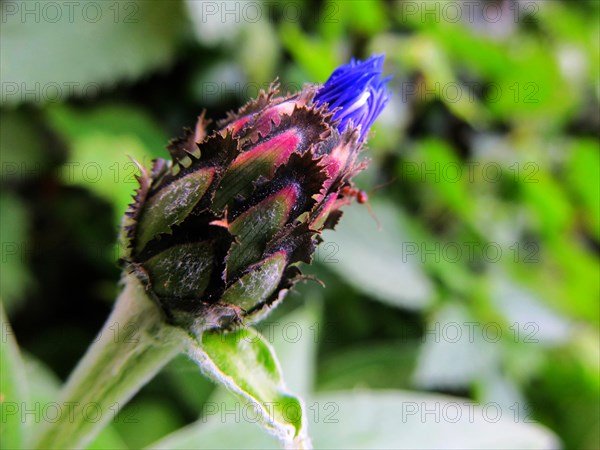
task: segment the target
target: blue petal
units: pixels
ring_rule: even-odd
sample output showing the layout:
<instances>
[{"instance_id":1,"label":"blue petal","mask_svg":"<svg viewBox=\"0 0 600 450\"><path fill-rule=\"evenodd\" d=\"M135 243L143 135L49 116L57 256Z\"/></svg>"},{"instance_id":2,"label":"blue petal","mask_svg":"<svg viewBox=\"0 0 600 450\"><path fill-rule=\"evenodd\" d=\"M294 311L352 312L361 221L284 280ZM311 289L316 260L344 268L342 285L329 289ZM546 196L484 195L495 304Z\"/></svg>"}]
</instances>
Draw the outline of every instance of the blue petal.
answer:
<instances>
[{"instance_id":1,"label":"blue petal","mask_svg":"<svg viewBox=\"0 0 600 450\"><path fill-rule=\"evenodd\" d=\"M371 126L388 102L390 97L386 84L390 77L382 79L384 55L374 55L365 61L360 61L353 59L349 63L338 68L334 71L324 85L320 88L315 97L315 103L327 104L330 111L338 108L334 115L334 120L339 120L338 129L341 133L351 125L356 128L360 127L360 141L364 140Z\"/></svg>"}]
</instances>

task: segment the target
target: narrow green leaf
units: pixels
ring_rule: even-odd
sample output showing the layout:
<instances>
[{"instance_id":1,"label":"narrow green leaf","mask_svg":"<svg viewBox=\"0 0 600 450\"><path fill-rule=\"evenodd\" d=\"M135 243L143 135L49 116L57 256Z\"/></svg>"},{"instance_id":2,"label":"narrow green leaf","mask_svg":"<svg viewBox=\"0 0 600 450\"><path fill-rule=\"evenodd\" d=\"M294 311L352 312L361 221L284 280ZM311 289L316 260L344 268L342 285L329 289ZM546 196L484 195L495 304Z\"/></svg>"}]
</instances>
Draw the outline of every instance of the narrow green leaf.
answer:
<instances>
[{"instance_id":1,"label":"narrow green leaf","mask_svg":"<svg viewBox=\"0 0 600 450\"><path fill-rule=\"evenodd\" d=\"M306 430L306 418L302 400L290 393L283 381L280 367L273 349L262 335L252 328L245 328L228 334L206 333L202 336L201 344L190 340L189 353L190 357L195 360L203 371L214 380L228 389L242 402L244 408L253 409L263 426L282 441L285 445L297 448L304 448L310 445Z\"/></svg>"},{"instance_id":2,"label":"narrow green leaf","mask_svg":"<svg viewBox=\"0 0 600 450\"><path fill-rule=\"evenodd\" d=\"M7 449L7 448L16 449L25 448L25 424L22 418L21 407L27 400L27 390L24 366L11 328L5 315L3 306L0 302L0 403L2 419L0 423L0 448Z\"/></svg>"}]
</instances>

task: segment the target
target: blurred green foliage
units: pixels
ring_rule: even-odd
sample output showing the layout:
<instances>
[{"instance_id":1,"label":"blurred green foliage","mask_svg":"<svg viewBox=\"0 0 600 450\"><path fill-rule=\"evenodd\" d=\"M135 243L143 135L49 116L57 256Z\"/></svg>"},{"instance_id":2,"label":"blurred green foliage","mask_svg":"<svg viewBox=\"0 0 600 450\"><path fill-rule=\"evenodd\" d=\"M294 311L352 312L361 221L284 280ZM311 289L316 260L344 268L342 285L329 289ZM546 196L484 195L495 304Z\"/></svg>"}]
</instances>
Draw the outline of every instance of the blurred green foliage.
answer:
<instances>
[{"instance_id":1,"label":"blurred green foliage","mask_svg":"<svg viewBox=\"0 0 600 450\"><path fill-rule=\"evenodd\" d=\"M596 1L443 2L423 1L309 1L236 3L208 2L182 1L103 2L97 21L76 7L72 22L64 10L60 20L51 21L38 1L38 11L22 16L23 2L2 2L1 53L1 297L22 349L64 379L104 321L117 290L117 226L135 186L136 169L129 156L147 166L152 158L166 155L165 144L206 107L209 117L220 118L278 77L284 90L294 91L305 82L323 82L335 67L353 58L385 52L393 100L375 126L368 147L372 166L358 178L360 187L369 191L374 219L366 206L348 207L337 231L328 233L309 271L325 282L326 289L310 284L299 287L273 316L273 321L306 308L305 299L313 299L311 325L320 327L315 349L289 346L281 355L285 367L292 367L296 351L316 356L288 374L307 380L289 384L317 395L344 389L407 389L459 394L480 403L497 402L508 417L534 418L555 432L566 448L600 448L600 392L599 337L600 151L600 3ZM183 357L167 367L117 417L135 417L136 421L118 420L94 446L139 448L197 419L213 389ZM56 381L40 375L31 384L55 388ZM218 435L218 426L205 428L206 436Z\"/></svg>"}]
</instances>

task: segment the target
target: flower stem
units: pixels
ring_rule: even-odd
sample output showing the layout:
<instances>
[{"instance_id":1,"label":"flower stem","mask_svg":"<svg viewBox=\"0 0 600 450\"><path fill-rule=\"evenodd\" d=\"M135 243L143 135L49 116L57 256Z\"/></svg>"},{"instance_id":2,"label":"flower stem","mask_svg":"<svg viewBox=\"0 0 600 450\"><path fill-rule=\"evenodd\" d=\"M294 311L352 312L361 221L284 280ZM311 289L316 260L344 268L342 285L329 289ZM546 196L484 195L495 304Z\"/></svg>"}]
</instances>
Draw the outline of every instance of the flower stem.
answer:
<instances>
[{"instance_id":1,"label":"flower stem","mask_svg":"<svg viewBox=\"0 0 600 450\"><path fill-rule=\"evenodd\" d=\"M59 402L61 413L59 418L42 429L34 444L34 448L84 448L138 390L153 378L155 374L184 348L186 336L183 330L167 325L164 321L161 311L147 295L136 277L129 275L124 279L125 287L117 300L110 316L96 339L69 378L60 395Z\"/></svg>"}]
</instances>

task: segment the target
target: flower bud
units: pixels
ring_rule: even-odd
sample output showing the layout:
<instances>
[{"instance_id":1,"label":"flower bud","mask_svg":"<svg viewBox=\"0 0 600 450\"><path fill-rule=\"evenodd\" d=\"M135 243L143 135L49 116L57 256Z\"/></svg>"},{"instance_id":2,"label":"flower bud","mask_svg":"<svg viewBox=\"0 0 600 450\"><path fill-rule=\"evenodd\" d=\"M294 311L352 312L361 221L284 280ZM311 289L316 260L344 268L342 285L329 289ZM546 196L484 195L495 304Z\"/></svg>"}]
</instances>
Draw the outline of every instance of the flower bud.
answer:
<instances>
[{"instance_id":1,"label":"flower bud","mask_svg":"<svg viewBox=\"0 0 600 450\"><path fill-rule=\"evenodd\" d=\"M341 214L338 208L349 201L344 195L352 185L352 177L366 166L357 157L370 126L388 101L389 95L381 78L383 56L353 63L336 70L323 87L308 85L298 94L280 97L274 86L219 123L211 135L203 113L194 128L168 145L171 161L156 160L150 172L140 167L139 187L124 220L122 236L128 250L122 263L138 277L172 323L197 330L228 329L240 323L258 320L280 301L291 286L301 278L299 262L310 263L322 229L334 227Z\"/></svg>"}]
</instances>

